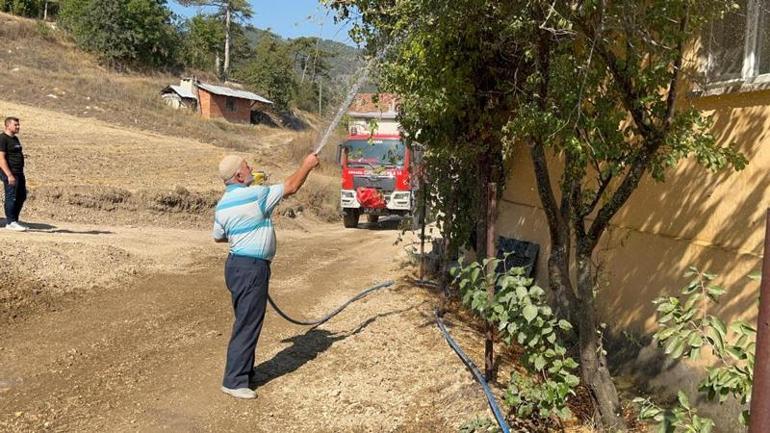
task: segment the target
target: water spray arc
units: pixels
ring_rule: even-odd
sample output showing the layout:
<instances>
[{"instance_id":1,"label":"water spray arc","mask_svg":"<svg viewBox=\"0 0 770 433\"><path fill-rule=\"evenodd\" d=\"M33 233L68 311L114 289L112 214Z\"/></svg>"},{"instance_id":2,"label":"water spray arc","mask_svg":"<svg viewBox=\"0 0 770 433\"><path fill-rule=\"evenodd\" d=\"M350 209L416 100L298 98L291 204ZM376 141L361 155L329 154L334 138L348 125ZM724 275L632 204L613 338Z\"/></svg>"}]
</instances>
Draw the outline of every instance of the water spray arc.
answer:
<instances>
[{"instance_id":1,"label":"water spray arc","mask_svg":"<svg viewBox=\"0 0 770 433\"><path fill-rule=\"evenodd\" d=\"M358 91L368 78L371 71L375 64L385 56L391 47L392 43L382 48L377 55L369 60L354 83L351 87L345 99L339 107L332 121L328 126L319 142L312 153L318 155L328 142L333 132L341 121L343 116L355 97Z\"/></svg>"}]
</instances>

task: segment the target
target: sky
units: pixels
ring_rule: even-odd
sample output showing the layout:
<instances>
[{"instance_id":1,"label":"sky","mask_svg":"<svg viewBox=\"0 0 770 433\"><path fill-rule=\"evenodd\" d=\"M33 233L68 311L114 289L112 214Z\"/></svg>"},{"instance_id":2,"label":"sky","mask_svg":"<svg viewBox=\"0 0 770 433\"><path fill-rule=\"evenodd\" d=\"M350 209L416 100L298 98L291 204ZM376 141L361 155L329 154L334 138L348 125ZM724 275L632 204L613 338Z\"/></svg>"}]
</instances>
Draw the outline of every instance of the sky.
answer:
<instances>
[{"instance_id":1,"label":"sky","mask_svg":"<svg viewBox=\"0 0 770 433\"><path fill-rule=\"evenodd\" d=\"M250 0L254 14L249 23L258 28L268 29L285 38L294 38L302 36L312 36L335 40L355 47L355 43L348 37L349 23L334 23L334 12L327 9L317 0ZM175 13L187 17L195 15L200 8L181 7L175 0L169 0L168 4ZM203 8L204 13L212 9Z\"/></svg>"}]
</instances>

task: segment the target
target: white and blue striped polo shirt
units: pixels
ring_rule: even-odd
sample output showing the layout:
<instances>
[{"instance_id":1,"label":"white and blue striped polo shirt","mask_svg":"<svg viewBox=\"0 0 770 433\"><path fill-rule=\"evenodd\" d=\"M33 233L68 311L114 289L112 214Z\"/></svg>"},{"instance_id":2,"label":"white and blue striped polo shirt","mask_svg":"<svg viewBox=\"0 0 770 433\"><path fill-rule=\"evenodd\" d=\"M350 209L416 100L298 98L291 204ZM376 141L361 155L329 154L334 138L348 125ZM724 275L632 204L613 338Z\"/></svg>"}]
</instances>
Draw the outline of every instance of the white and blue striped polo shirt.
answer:
<instances>
[{"instance_id":1,"label":"white and blue striped polo shirt","mask_svg":"<svg viewBox=\"0 0 770 433\"><path fill-rule=\"evenodd\" d=\"M275 232L270 218L273 210L283 197L284 188L283 184L267 186L255 186L249 187L238 184L229 184L216 207L213 234L214 239L227 239L230 247L230 253L235 255L259 258L266 260L272 260L275 254L276 246Z\"/></svg>"}]
</instances>

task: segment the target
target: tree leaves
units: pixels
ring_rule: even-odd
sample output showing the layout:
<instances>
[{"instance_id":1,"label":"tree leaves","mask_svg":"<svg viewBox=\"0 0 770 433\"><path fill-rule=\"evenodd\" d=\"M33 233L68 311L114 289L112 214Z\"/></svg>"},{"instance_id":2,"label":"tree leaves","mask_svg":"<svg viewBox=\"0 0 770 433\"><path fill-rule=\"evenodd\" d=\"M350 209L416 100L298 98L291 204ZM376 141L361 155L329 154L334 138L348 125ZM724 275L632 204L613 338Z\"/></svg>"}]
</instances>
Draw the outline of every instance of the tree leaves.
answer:
<instances>
[{"instance_id":1,"label":"tree leaves","mask_svg":"<svg viewBox=\"0 0 770 433\"><path fill-rule=\"evenodd\" d=\"M690 268L686 276L694 279L680 291L681 297L661 297L655 300L658 314L658 331L654 334L658 344L664 347L664 352L675 359L680 357L696 359L703 349L709 350L719 362L708 369L706 378L699 383L698 390L712 400L723 402L732 394L743 406L749 403L753 378L756 330L745 322L737 321L729 327L719 318L708 313L728 290L712 283L716 275ZM685 394L680 391L677 395L677 404L668 409L662 409L647 399L633 399L640 408L639 419L658 422L658 431L672 433L684 432L693 433L709 433L714 427L713 421L699 416ZM748 411L744 411L739 419L744 426L748 421Z\"/></svg>"},{"instance_id":2,"label":"tree leaves","mask_svg":"<svg viewBox=\"0 0 770 433\"><path fill-rule=\"evenodd\" d=\"M514 373L506 393L506 402L514 408L518 416L546 418L552 416L567 417L572 416L565 403L581 380L573 373L579 366L574 359L566 355L567 351L558 334L572 330L572 325L566 320L556 318L547 303L544 289L532 284L532 279L523 277L518 269L510 269L502 273L487 272L487 264L493 265L497 262L482 261L456 267L452 271L456 284L460 287L463 304L496 327L502 340L509 343L514 342L527 348L520 354L519 364L526 368L530 375ZM490 302L487 291L488 284L496 284L494 298Z\"/></svg>"},{"instance_id":3,"label":"tree leaves","mask_svg":"<svg viewBox=\"0 0 770 433\"><path fill-rule=\"evenodd\" d=\"M526 305L522 311L523 318L524 317L527 321L528 322L532 322L537 315L538 313L538 308L533 305Z\"/></svg>"},{"instance_id":4,"label":"tree leaves","mask_svg":"<svg viewBox=\"0 0 770 433\"><path fill-rule=\"evenodd\" d=\"M98 55L108 64L119 67L132 66L173 66L179 41L179 37L172 22L172 14L163 0L138 0L116 1L84 0L62 0L60 7L60 20L64 27L72 33L79 46Z\"/></svg>"}]
</instances>

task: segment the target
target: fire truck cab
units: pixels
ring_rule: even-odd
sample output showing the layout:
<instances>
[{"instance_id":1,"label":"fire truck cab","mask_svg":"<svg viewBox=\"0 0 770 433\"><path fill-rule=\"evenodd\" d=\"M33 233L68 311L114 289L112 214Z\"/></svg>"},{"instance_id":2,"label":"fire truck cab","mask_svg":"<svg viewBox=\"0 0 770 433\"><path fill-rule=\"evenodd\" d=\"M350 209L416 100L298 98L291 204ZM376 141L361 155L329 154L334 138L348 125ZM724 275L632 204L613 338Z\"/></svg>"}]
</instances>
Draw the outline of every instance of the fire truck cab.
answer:
<instances>
[{"instance_id":1,"label":"fire truck cab","mask_svg":"<svg viewBox=\"0 0 770 433\"><path fill-rule=\"evenodd\" d=\"M341 183L340 202L343 215L344 226L350 228L357 227L360 216L366 214L369 222L376 222L380 216L388 215L409 216L415 217L417 183L415 173L421 162L421 153L418 145L407 145L403 139L396 111L396 96L389 94L381 94L375 99L372 94L359 94L348 112L348 137L339 147L338 157L341 167Z\"/></svg>"},{"instance_id":2,"label":"fire truck cab","mask_svg":"<svg viewBox=\"0 0 770 433\"><path fill-rule=\"evenodd\" d=\"M350 135L341 146L341 161L342 171L341 204L344 226L350 228L357 227L359 218L362 214L366 214L369 222L376 222L379 216L387 215L412 216L415 205L415 186L412 181L415 159L413 150L406 146L399 135Z\"/></svg>"}]
</instances>

